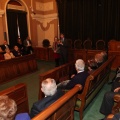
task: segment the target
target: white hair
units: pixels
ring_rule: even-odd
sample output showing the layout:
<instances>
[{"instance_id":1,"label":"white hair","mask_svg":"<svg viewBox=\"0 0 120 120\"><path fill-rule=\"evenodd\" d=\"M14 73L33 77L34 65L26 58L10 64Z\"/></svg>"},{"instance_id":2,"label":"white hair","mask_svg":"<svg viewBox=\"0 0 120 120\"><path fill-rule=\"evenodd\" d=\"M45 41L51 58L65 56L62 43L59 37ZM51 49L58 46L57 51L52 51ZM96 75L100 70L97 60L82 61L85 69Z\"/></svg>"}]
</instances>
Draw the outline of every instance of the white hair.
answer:
<instances>
[{"instance_id":1,"label":"white hair","mask_svg":"<svg viewBox=\"0 0 120 120\"><path fill-rule=\"evenodd\" d=\"M57 90L57 86L55 80L51 78L48 78L42 82L42 89L41 87L42 92L46 95L44 96L51 96L55 94Z\"/></svg>"},{"instance_id":2,"label":"white hair","mask_svg":"<svg viewBox=\"0 0 120 120\"><path fill-rule=\"evenodd\" d=\"M13 120L16 112L17 110L17 106L16 102L12 99L5 95L1 96L0 97L0 120Z\"/></svg>"},{"instance_id":3,"label":"white hair","mask_svg":"<svg viewBox=\"0 0 120 120\"><path fill-rule=\"evenodd\" d=\"M78 71L84 71L85 65L84 61L81 59L77 59L79 60L76 60L75 66Z\"/></svg>"}]
</instances>

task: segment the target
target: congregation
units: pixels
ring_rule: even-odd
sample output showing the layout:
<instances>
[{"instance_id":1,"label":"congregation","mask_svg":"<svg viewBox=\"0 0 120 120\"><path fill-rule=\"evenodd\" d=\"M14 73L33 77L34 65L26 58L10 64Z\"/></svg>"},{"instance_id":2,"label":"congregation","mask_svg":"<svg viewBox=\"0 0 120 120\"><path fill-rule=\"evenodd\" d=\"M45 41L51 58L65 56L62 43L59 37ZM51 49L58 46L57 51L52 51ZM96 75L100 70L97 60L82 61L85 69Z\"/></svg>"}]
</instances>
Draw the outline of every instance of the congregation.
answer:
<instances>
[{"instance_id":1,"label":"congregation","mask_svg":"<svg viewBox=\"0 0 120 120\"><path fill-rule=\"evenodd\" d=\"M47 79L43 81L41 85L43 87L41 88L42 92L46 95L45 96L42 100L40 100L34 103L31 109L31 111L29 115L27 116L30 116L32 118L35 116L47 107L58 99L64 94L61 90L66 89L71 89L77 84L81 84L82 86L82 90L83 90L85 82L86 79L88 75L92 73L92 72L103 64L107 59L107 54L106 52L103 52L96 54L94 58L92 60L88 60L88 62L86 65L85 62L81 59L76 60L75 65L75 71L72 72L74 73L72 73L69 81L62 83L61 82L62 86L61 88L61 84L59 87L59 84L57 85L54 79L50 78ZM23 116L21 115L23 114L19 115L19 116ZM91 64L94 63L96 64ZM80 78L82 79L79 79Z\"/></svg>"},{"instance_id":2,"label":"congregation","mask_svg":"<svg viewBox=\"0 0 120 120\"><path fill-rule=\"evenodd\" d=\"M1 35L0 44L0 116L0 120L120 120L120 33L120 0L90 0L92 1L84 0L0 0L0 37Z\"/></svg>"},{"instance_id":3,"label":"congregation","mask_svg":"<svg viewBox=\"0 0 120 120\"><path fill-rule=\"evenodd\" d=\"M13 46L13 48L8 44L7 40L4 40L3 46L2 44L1 47L2 51L0 52L3 52L4 56L4 58L5 60L10 59L17 57L23 56L28 54L32 54L33 52L32 42L31 41L29 37L25 37L27 38L23 41L23 44L20 38L18 38L16 45Z\"/></svg>"}]
</instances>

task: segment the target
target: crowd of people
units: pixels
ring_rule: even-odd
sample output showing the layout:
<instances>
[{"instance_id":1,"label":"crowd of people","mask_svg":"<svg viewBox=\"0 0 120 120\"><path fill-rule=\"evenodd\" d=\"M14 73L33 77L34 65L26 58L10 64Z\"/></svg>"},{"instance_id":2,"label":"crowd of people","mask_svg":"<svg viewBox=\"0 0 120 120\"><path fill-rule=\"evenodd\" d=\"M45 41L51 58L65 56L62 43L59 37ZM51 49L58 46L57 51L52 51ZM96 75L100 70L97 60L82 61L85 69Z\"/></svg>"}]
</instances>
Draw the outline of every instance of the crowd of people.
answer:
<instances>
[{"instance_id":1,"label":"crowd of people","mask_svg":"<svg viewBox=\"0 0 120 120\"><path fill-rule=\"evenodd\" d=\"M4 42L2 46L1 47L2 51L5 52L4 57L5 60L10 59L17 57L24 56L22 55L32 54L33 52L32 43L29 37L27 37L23 42L23 44L20 38L18 38L16 45L15 44L13 48L11 48L11 47L5 39Z\"/></svg>"}]
</instances>

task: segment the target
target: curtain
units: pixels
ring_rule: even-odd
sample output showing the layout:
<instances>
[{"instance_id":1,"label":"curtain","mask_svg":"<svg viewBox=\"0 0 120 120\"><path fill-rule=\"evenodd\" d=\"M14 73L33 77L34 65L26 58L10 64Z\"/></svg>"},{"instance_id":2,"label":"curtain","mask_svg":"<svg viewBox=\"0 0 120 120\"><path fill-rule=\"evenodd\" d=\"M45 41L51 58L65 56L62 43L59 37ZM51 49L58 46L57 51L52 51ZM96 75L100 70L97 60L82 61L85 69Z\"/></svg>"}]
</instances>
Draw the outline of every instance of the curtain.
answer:
<instances>
[{"instance_id":1,"label":"curtain","mask_svg":"<svg viewBox=\"0 0 120 120\"><path fill-rule=\"evenodd\" d=\"M18 27L19 25L20 36L22 41L28 36L27 21L27 16L26 18L27 13L23 11L13 10L7 10L7 18L8 28L9 42L11 47L14 47L12 46L16 45L18 37Z\"/></svg>"},{"instance_id":2,"label":"curtain","mask_svg":"<svg viewBox=\"0 0 120 120\"><path fill-rule=\"evenodd\" d=\"M83 43L88 38L92 40L93 46L91 47L95 48L96 42L96 41L101 39L105 41L106 43L106 47L109 40L113 39L120 40L120 0L55 0L57 1L58 13L59 20L60 32L65 34L65 37L73 40L74 41L76 39L81 39Z\"/></svg>"},{"instance_id":3,"label":"curtain","mask_svg":"<svg viewBox=\"0 0 120 120\"><path fill-rule=\"evenodd\" d=\"M13 47L16 43L18 37L17 28L17 13L13 11L9 11L11 10L7 11L7 20L8 28L9 42L10 46Z\"/></svg>"},{"instance_id":4,"label":"curtain","mask_svg":"<svg viewBox=\"0 0 120 120\"><path fill-rule=\"evenodd\" d=\"M27 20L27 13L25 12L19 12L18 15L18 22L20 33L21 40L24 41L28 35L28 31Z\"/></svg>"}]
</instances>

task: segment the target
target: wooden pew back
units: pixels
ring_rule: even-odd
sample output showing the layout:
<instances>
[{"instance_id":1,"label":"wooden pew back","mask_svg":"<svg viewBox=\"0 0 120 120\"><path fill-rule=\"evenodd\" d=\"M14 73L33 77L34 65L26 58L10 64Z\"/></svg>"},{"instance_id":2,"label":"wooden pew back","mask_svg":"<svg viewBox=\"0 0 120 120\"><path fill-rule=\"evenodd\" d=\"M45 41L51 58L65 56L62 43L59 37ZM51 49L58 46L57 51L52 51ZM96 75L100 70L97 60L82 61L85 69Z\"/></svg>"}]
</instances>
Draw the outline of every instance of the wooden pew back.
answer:
<instances>
[{"instance_id":1,"label":"wooden pew back","mask_svg":"<svg viewBox=\"0 0 120 120\"><path fill-rule=\"evenodd\" d=\"M80 106L77 105L78 101L76 104L77 108L76 106L75 110L79 111L81 120L83 117L83 112L86 106L93 100L95 96L99 91L105 83L109 78L109 74L111 69L112 62L114 61L115 56L110 56L110 57L107 61L91 74L87 77L85 85L82 93L80 94L78 94L78 98L81 103ZM72 61L74 62L68 63L66 64L57 68L51 70L45 73L40 75L40 84L41 86L41 82L45 79L49 77L54 78L58 83L58 81L60 82L64 80L68 80L67 79L66 75L67 76L71 70L72 69L74 68L74 63L76 62ZM39 99L43 98L43 95L40 88L39 93ZM69 67L70 66L72 67Z\"/></svg>"},{"instance_id":2,"label":"wooden pew back","mask_svg":"<svg viewBox=\"0 0 120 120\"><path fill-rule=\"evenodd\" d=\"M39 86L41 86L42 81L46 79L47 78L51 78L55 79L57 83L61 82L65 80L68 80L69 78L69 72L70 74L72 70L73 71L74 68L75 70L74 63L75 65L75 61L71 61L73 62L70 62L64 65L60 66L48 71L48 72L43 73L39 75L39 77L40 81ZM39 87L39 94L38 98L41 99L44 97L44 96L41 90L41 87Z\"/></svg>"},{"instance_id":3,"label":"wooden pew back","mask_svg":"<svg viewBox=\"0 0 120 120\"><path fill-rule=\"evenodd\" d=\"M86 85L87 87L88 89L89 90L85 92L88 94L89 94L91 90L95 89L97 87L103 82L103 84L107 81L109 80L109 74L111 70L111 64L112 66L111 62L112 63L114 59L114 56L111 57L102 65L97 69L87 78L86 83L84 89L85 89L86 89ZM87 83L89 85L87 86ZM82 90L84 91L86 90L84 90Z\"/></svg>"},{"instance_id":4,"label":"wooden pew back","mask_svg":"<svg viewBox=\"0 0 120 120\"><path fill-rule=\"evenodd\" d=\"M33 72L37 70L37 63L35 59L35 54L30 54L28 55L27 55L19 57L13 58L14 59L0 61L0 75L1 73L0 78L0 85L10 81L13 80L13 79L29 73Z\"/></svg>"},{"instance_id":5,"label":"wooden pew back","mask_svg":"<svg viewBox=\"0 0 120 120\"><path fill-rule=\"evenodd\" d=\"M14 86L9 88L2 91L0 91L0 96L3 95L7 95L12 99L16 101L17 107L17 113L28 112L29 112L28 100L27 91L26 85L23 83L19 83L21 84L18 84Z\"/></svg>"},{"instance_id":6,"label":"wooden pew back","mask_svg":"<svg viewBox=\"0 0 120 120\"><path fill-rule=\"evenodd\" d=\"M111 66L113 61L115 57L116 56L111 56L110 58L97 69L91 74L87 77L85 85L82 93L80 94L78 94L78 100L76 106L76 108L75 109L80 112L80 117L82 120L83 116L83 112L84 110L87 106L92 101L96 95L107 81L109 80L109 74L111 70Z\"/></svg>"},{"instance_id":7,"label":"wooden pew back","mask_svg":"<svg viewBox=\"0 0 120 120\"><path fill-rule=\"evenodd\" d=\"M74 109L76 101L77 96L77 92L82 89L82 86L80 85L76 85L76 86L61 97L55 102L52 104L47 108L39 114L32 119L33 120L73 120L74 118Z\"/></svg>"}]
</instances>

